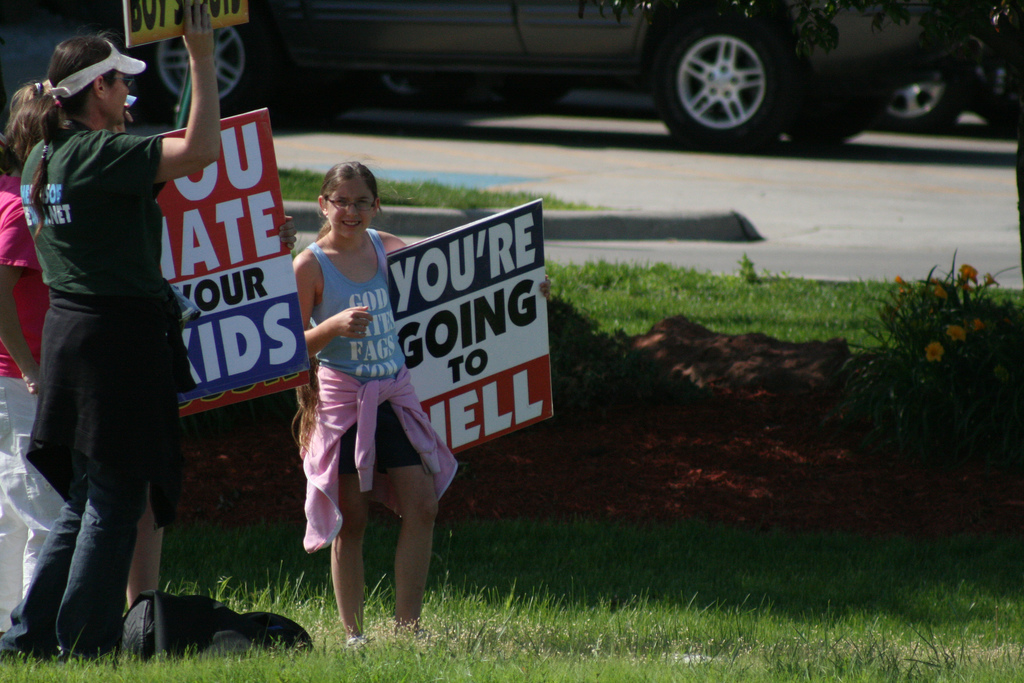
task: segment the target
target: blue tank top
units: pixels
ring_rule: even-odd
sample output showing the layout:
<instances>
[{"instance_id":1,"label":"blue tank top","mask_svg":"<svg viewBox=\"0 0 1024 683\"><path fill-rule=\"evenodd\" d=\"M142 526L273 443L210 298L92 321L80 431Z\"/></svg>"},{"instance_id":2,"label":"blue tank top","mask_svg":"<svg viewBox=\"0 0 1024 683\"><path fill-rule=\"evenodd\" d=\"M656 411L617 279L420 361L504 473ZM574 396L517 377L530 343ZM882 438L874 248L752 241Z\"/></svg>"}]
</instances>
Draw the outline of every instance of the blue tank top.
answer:
<instances>
[{"instance_id":1,"label":"blue tank top","mask_svg":"<svg viewBox=\"0 0 1024 683\"><path fill-rule=\"evenodd\" d=\"M365 283L354 282L341 273L317 244L311 243L308 248L318 260L324 280L321 302L312 309L311 324L316 325L342 310L358 306L367 306L373 318L365 337L357 339L339 336L332 339L316 356L321 364L349 375L364 383L373 379L394 378L406 360L399 345L393 311L389 299L386 256L383 244L376 230L368 229L368 233L377 255L377 273Z\"/></svg>"}]
</instances>

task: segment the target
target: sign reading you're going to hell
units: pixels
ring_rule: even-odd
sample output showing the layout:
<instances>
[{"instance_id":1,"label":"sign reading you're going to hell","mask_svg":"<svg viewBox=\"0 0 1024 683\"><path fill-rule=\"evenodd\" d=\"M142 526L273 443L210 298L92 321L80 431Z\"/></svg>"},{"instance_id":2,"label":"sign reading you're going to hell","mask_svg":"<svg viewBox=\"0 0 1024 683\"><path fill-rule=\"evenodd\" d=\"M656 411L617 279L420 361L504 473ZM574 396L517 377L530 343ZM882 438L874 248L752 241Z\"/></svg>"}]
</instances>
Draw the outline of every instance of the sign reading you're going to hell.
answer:
<instances>
[{"instance_id":1,"label":"sign reading you're going to hell","mask_svg":"<svg viewBox=\"0 0 1024 683\"><path fill-rule=\"evenodd\" d=\"M264 109L221 120L221 158L202 172L167 183L157 199L164 213L163 275L201 310L200 317L186 326L183 335L197 389L178 396L182 416L294 387L308 381L308 360L290 252L280 241L278 230L285 220L268 111ZM182 135L184 131L174 131L168 136Z\"/></svg>"},{"instance_id":2,"label":"sign reading you're going to hell","mask_svg":"<svg viewBox=\"0 0 1024 683\"><path fill-rule=\"evenodd\" d=\"M456 452L553 416L546 303L538 288L544 277L542 202L538 200L424 240L388 255L390 296L401 345L417 394L435 430Z\"/></svg>"}]
</instances>

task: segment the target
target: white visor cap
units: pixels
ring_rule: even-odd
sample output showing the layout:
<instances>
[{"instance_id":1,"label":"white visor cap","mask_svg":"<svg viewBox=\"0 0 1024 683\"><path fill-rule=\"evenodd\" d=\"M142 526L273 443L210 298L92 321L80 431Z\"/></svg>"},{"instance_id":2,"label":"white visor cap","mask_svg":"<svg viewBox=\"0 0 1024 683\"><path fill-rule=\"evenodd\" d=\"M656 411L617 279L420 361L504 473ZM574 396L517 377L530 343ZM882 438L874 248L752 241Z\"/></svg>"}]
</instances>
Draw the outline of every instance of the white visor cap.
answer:
<instances>
[{"instance_id":1,"label":"white visor cap","mask_svg":"<svg viewBox=\"0 0 1024 683\"><path fill-rule=\"evenodd\" d=\"M128 75L135 75L145 71L146 63L140 60L129 57L120 53L113 44L108 41L111 51L110 55L103 60L74 73L63 79L51 89L51 94L55 97L69 97L81 91L88 86L98 77L113 70Z\"/></svg>"}]
</instances>

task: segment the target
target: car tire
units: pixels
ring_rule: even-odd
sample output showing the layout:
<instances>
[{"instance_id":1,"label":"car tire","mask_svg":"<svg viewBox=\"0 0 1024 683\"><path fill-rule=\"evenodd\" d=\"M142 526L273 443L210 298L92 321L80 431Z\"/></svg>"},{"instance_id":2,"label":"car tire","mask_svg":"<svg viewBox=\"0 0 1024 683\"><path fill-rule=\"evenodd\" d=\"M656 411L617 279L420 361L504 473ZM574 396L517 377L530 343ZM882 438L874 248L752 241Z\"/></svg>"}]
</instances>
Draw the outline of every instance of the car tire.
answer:
<instances>
[{"instance_id":1,"label":"car tire","mask_svg":"<svg viewBox=\"0 0 1024 683\"><path fill-rule=\"evenodd\" d=\"M284 71L283 56L278 48L275 36L271 35L263 18L252 7L249 23L221 28L216 31L217 78L220 95L221 116L228 116L268 106L281 83ZM140 79L140 104L147 119L171 121L180 96L188 65L188 53L181 38L159 42L148 48L145 58L149 66L144 79Z\"/></svg>"},{"instance_id":2,"label":"car tire","mask_svg":"<svg viewBox=\"0 0 1024 683\"><path fill-rule=\"evenodd\" d=\"M755 151L774 144L799 110L802 91L799 66L793 45L775 26L763 20L723 17L709 12L687 18L668 33L657 51L653 71L653 95L657 109L673 136L689 147L731 152Z\"/></svg>"},{"instance_id":3,"label":"car tire","mask_svg":"<svg viewBox=\"0 0 1024 683\"><path fill-rule=\"evenodd\" d=\"M959 76L936 73L932 78L909 84L897 90L889 101L882 117L879 122L879 127L892 131L914 133L946 133L952 130L956 124L960 115L969 105L973 89L970 82Z\"/></svg>"}]
</instances>

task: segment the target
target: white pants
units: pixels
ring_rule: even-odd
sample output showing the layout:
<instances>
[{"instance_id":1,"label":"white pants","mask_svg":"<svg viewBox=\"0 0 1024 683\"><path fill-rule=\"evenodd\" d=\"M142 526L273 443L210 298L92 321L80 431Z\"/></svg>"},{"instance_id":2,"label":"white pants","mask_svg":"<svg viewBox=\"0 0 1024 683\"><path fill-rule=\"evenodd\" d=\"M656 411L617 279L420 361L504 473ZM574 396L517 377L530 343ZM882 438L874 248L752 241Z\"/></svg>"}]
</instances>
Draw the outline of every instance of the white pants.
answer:
<instances>
[{"instance_id":1,"label":"white pants","mask_svg":"<svg viewBox=\"0 0 1024 683\"><path fill-rule=\"evenodd\" d=\"M21 600L30 582L44 541L63 504L62 498L36 469L25 460L36 410L36 397L30 393L21 378L0 377L0 631L7 631L11 627L10 613Z\"/></svg>"}]
</instances>

